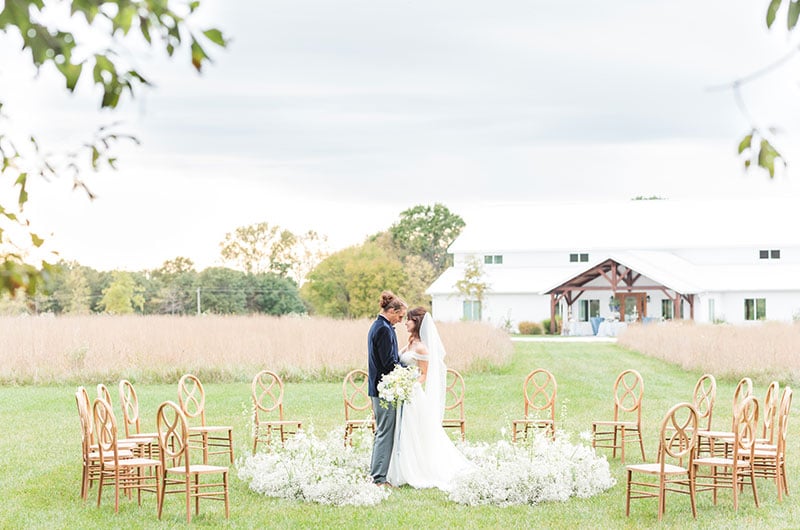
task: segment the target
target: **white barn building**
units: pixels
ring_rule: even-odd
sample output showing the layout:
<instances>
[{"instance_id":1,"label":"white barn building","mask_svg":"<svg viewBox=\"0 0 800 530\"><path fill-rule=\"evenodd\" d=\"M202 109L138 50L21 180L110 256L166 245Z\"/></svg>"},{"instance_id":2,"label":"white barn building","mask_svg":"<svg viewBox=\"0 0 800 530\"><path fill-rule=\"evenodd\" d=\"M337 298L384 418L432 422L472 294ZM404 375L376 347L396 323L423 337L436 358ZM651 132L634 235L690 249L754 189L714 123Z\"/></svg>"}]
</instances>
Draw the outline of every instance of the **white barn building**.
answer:
<instances>
[{"instance_id":1,"label":"white barn building","mask_svg":"<svg viewBox=\"0 0 800 530\"><path fill-rule=\"evenodd\" d=\"M744 323L761 320L790 320L800 318L800 205L795 200L749 200L715 201L655 200L595 203L519 204L490 207L467 219L467 226L448 250L454 255L454 266L445 271L427 290L432 299L432 313L439 320L478 319L514 329L520 321L541 321L556 313L564 319L565 333L581 335L597 333L602 319L610 323L681 318L704 322ZM482 282L488 286L482 301L469 300L456 287L471 259L482 264Z\"/></svg>"}]
</instances>

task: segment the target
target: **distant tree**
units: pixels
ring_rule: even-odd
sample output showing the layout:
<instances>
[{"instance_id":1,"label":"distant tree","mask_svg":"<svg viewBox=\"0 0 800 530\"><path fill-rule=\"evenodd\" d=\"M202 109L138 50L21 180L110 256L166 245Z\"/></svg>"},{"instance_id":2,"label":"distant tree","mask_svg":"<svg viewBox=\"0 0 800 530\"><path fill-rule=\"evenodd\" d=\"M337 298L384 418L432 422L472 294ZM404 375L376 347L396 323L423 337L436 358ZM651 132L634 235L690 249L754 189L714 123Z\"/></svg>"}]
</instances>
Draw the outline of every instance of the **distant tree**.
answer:
<instances>
[{"instance_id":1,"label":"distant tree","mask_svg":"<svg viewBox=\"0 0 800 530\"><path fill-rule=\"evenodd\" d=\"M67 270L63 291L55 292L57 296L65 314L86 314L90 313L90 291L88 282L80 266L76 262Z\"/></svg>"},{"instance_id":2,"label":"distant tree","mask_svg":"<svg viewBox=\"0 0 800 530\"><path fill-rule=\"evenodd\" d=\"M294 266L297 259L292 255L292 250L297 242L297 237L291 232L276 225L270 225L265 222L236 228L234 232L227 233L224 239L220 244L221 256L225 262L232 263L238 266L244 271L251 274L270 272L285 277Z\"/></svg>"},{"instance_id":3,"label":"distant tree","mask_svg":"<svg viewBox=\"0 0 800 530\"><path fill-rule=\"evenodd\" d=\"M103 297L100 304L104 312L112 314L129 314L134 312L136 308L142 310L144 303L144 298L141 293L141 289L136 283L130 273L122 271L115 271L113 274L113 280L109 286L103 291Z\"/></svg>"},{"instance_id":4,"label":"distant tree","mask_svg":"<svg viewBox=\"0 0 800 530\"><path fill-rule=\"evenodd\" d=\"M477 257L472 256L466 260L463 277L455 282L455 288L462 296L467 301L475 301L482 305L486 291L490 288L484 277L483 263Z\"/></svg>"},{"instance_id":5,"label":"distant tree","mask_svg":"<svg viewBox=\"0 0 800 530\"><path fill-rule=\"evenodd\" d=\"M408 255L420 256L432 266L436 276L442 273L451 263L451 258L447 252L448 248L461 232L465 225L464 219L453 213L444 205L438 203L432 206L417 205L400 213L400 220L389 228L389 233L393 244L398 250L401 259Z\"/></svg>"},{"instance_id":6,"label":"distant tree","mask_svg":"<svg viewBox=\"0 0 800 530\"><path fill-rule=\"evenodd\" d=\"M302 314L306 312L305 306L301 300L297 286L291 279L283 278L271 273L265 273L256 275L248 275L245 280L245 288L247 295L246 309L250 313L263 313L273 315Z\"/></svg>"},{"instance_id":7,"label":"distant tree","mask_svg":"<svg viewBox=\"0 0 800 530\"><path fill-rule=\"evenodd\" d=\"M0 33L10 45L18 45L30 54L31 63L39 70L49 68L61 76L66 90L73 93L79 85L79 79L89 77L100 94L100 107L113 110L125 94L133 98L135 92L151 83L132 64L148 56L148 52L135 52L128 45L143 39L149 48L162 50L170 56L187 45L191 62L198 73L209 58L206 49L209 45L225 46L226 40L218 29L213 28L198 32L192 26L193 14L202 2L198 0L75 0L67 2L36 0L7 0L0 4ZM90 168L95 171L103 167L116 168L117 161L110 150L119 139L135 139L107 127L100 128L93 139L80 142L79 147L59 158L46 152L35 137L15 130L6 119L10 110L0 98L0 180L8 188L2 190L0 206L0 292L27 291L31 296L51 275L51 265L45 262L41 268L30 265L28 251L42 246L44 240L29 229L29 222L23 215L24 206L28 201L27 183L30 176L49 178L61 176L71 177L75 187L84 189L89 196L94 197L81 176L81 171ZM4 85L15 82L20 73L11 71L11 78L5 79ZM9 201L11 191L17 199Z\"/></svg>"},{"instance_id":8,"label":"distant tree","mask_svg":"<svg viewBox=\"0 0 800 530\"><path fill-rule=\"evenodd\" d=\"M422 257L413 255L408 255L402 261L407 283L404 292L404 298L410 306L421 305L428 308L431 308L431 300L430 296L426 294L426 290L436 278L436 274L431 264Z\"/></svg>"},{"instance_id":9,"label":"distant tree","mask_svg":"<svg viewBox=\"0 0 800 530\"><path fill-rule=\"evenodd\" d=\"M200 290L200 302L201 312L206 313L229 314L245 314L247 310L246 279L247 275L241 271L220 267L213 267L203 270L198 276L198 281L197 285Z\"/></svg>"},{"instance_id":10,"label":"distant tree","mask_svg":"<svg viewBox=\"0 0 800 530\"><path fill-rule=\"evenodd\" d=\"M366 243L359 246L353 246L333 254L324 260L308 275L307 280L301 289L301 294L316 314L335 317L356 318L374 315L378 310L377 304L381 290L390 289L402 296L407 283L406 273L401 262L375 243Z\"/></svg>"},{"instance_id":11,"label":"distant tree","mask_svg":"<svg viewBox=\"0 0 800 530\"><path fill-rule=\"evenodd\" d=\"M172 260L167 260L160 268L150 271L155 290L152 300L153 312L165 314L188 314L196 311L196 285L198 281L198 274L194 269L194 264L190 258L178 257Z\"/></svg>"},{"instance_id":12,"label":"distant tree","mask_svg":"<svg viewBox=\"0 0 800 530\"><path fill-rule=\"evenodd\" d=\"M289 275L297 285L302 285L305 281L307 276L323 259L329 255L327 236L321 235L310 229L308 232L297 237L297 240L293 249L294 263Z\"/></svg>"}]
</instances>

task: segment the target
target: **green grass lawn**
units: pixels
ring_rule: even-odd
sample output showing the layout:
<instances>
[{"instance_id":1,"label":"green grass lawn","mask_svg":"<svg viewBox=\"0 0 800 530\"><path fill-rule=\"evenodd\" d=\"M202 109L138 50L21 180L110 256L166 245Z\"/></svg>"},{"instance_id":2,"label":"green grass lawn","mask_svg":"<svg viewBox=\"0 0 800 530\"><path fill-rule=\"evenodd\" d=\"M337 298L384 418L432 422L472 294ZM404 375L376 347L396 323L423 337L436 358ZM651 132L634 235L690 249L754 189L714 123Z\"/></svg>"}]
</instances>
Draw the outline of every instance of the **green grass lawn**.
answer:
<instances>
[{"instance_id":1,"label":"green grass lawn","mask_svg":"<svg viewBox=\"0 0 800 530\"><path fill-rule=\"evenodd\" d=\"M0 424L4 430L0 442L0 528L137 528L186 526L183 498L168 496L162 522L157 522L155 497L146 495L141 508L131 501L122 500L119 514L113 514L113 494L106 497L100 508L95 507L96 484L86 505L79 497L81 467L79 426L73 386L0 387ZM677 401L688 401L700 373L684 372L674 366L624 350L610 343L518 343L511 364L484 372L465 374L468 440L489 442L509 437L510 421L522 414L522 383L529 370L540 366L548 369L557 377L559 409L555 415L560 427L570 432L575 443L580 432L590 430L591 420L612 418L612 386L617 373L628 368L638 369L645 381L643 412L647 458L654 457L658 425L664 413ZM384 503L370 508L333 507L271 499L253 493L231 473L231 519L224 520L221 502L202 502L200 515L192 519L196 526L250 528L293 527L394 528L584 528L648 527L657 524L655 500L633 501L631 518L624 518L625 472L618 459L610 462L618 484L598 497L532 506L496 507L465 507L451 502L438 490L395 489ZM698 495L698 520L693 522L687 496L668 496L664 528L796 528L800 526L797 431L799 423L796 404L790 425L788 454L790 496L778 504L773 482L758 480L761 508L756 508L746 490L737 513L733 511L730 492L722 492L719 504L714 507L708 493ZM287 417L301 419L319 435L339 426L343 419L341 383L287 383L284 403ZM233 425L237 456L249 453L249 383L206 384L208 423ZM160 401L177 399L177 382L169 385L136 385L145 430L154 430L155 411ZM729 428L734 381L719 380L714 427ZM767 385L756 384L756 396L762 399ZM629 463L639 462L636 451L629 451ZM118 395L113 387L114 409L119 411ZM96 381L86 381L92 397Z\"/></svg>"}]
</instances>

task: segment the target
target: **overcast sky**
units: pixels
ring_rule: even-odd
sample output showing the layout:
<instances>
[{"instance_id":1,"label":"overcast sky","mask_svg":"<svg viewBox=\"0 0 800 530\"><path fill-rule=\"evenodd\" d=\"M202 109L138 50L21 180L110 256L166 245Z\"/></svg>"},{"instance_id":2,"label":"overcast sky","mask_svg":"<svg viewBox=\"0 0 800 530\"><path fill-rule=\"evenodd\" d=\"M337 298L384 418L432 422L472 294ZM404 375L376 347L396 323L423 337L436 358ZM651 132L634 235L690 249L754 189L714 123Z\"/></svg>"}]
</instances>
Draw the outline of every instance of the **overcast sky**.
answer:
<instances>
[{"instance_id":1,"label":"overcast sky","mask_svg":"<svg viewBox=\"0 0 800 530\"><path fill-rule=\"evenodd\" d=\"M214 61L201 77L195 74L184 55L168 62L152 52L136 64L157 86L113 115L99 112L90 87L78 96L65 95L59 80L45 71L37 79L15 40L0 36L0 97L16 134L38 133L51 149L70 147L91 136L93 127L117 119L143 142L140 147L121 150L120 171L91 175L88 182L99 198L91 203L82 194L69 192L70 182L36 183L27 213L61 256L102 270L153 268L176 256L188 256L201 268L219 263L219 241L238 226L264 221L299 232L312 229L328 236L334 249L361 242L366 235L386 229L409 206L442 202L469 222L480 222L482 206L500 202L628 199L642 194L673 198L800 196L800 150L795 147L800 125L800 61L796 60L742 88L743 100L759 126L781 126L778 145L794 165L771 181L761 172L744 173L736 153L737 142L751 125L728 90L708 90L760 69L786 54L796 40L786 35L783 13L775 31L767 32L763 23L767 1L737 0L617 0L613 2L536 0L460 1L310 0L203 0L202 25L216 25L233 40L227 50L213 52Z\"/></svg>"}]
</instances>

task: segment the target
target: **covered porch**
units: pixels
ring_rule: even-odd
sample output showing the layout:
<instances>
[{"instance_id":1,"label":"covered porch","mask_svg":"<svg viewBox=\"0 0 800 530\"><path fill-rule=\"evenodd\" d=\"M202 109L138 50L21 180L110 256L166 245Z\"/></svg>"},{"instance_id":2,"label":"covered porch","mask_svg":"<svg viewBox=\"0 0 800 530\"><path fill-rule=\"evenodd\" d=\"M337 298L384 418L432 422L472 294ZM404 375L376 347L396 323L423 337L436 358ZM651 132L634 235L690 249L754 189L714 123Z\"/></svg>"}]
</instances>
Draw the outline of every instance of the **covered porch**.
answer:
<instances>
[{"instance_id":1,"label":"covered porch","mask_svg":"<svg viewBox=\"0 0 800 530\"><path fill-rule=\"evenodd\" d=\"M661 281L654 279L665 275L656 267L649 267L643 263L634 266L629 260L617 257L608 257L542 293L550 296L550 333L556 333L556 316L561 312L564 333L578 335L615 335L629 323L659 321L663 318L680 319L688 312L688 318L694 319L695 288L677 278L665 278Z\"/></svg>"}]
</instances>

